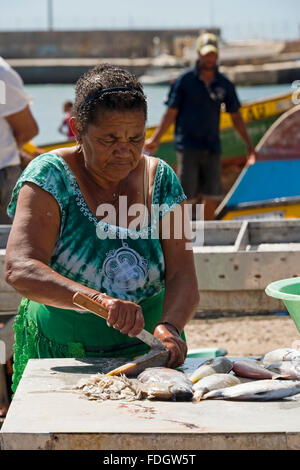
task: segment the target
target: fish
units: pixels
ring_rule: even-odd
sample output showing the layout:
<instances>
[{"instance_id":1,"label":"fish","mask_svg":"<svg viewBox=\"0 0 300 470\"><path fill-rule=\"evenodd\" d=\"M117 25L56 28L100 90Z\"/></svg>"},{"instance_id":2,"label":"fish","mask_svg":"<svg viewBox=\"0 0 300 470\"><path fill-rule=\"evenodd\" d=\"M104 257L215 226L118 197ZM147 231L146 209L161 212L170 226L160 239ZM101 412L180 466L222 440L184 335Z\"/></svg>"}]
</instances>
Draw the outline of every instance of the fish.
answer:
<instances>
[{"instance_id":1,"label":"fish","mask_svg":"<svg viewBox=\"0 0 300 470\"><path fill-rule=\"evenodd\" d=\"M145 369L136 379L142 384L143 384L141 389L144 396L149 399L154 399L178 401L187 401L191 400L193 396L193 392L192 388L193 384L185 373L172 369L164 367L153 367Z\"/></svg>"},{"instance_id":2,"label":"fish","mask_svg":"<svg viewBox=\"0 0 300 470\"><path fill-rule=\"evenodd\" d=\"M213 399L215 398L219 399L243 401L263 401L278 400L282 398L294 395L300 392L300 381L272 380L274 379L262 379L264 380L253 381L236 385L231 387L213 391L206 393L203 397L203 399Z\"/></svg>"},{"instance_id":3,"label":"fish","mask_svg":"<svg viewBox=\"0 0 300 470\"><path fill-rule=\"evenodd\" d=\"M275 362L281 361L285 361L300 360L300 350L289 348L280 348L282 349L277 349L270 352L261 357L261 361L265 364L269 364Z\"/></svg>"},{"instance_id":4,"label":"fish","mask_svg":"<svg viewBox=\"0 0 300 470\"><path fill-rule=\"evenodd\" d=\"M213 374L205 377L201 379L193 385L193 402L199 402L206 393L213 390L217 390L217 389L230 387L236 385L240 383L239 379L233 375L229 374L225 374L219 373L221 374Z\"/></svg>"},{"instance_id":5,"label":"fish","mask_svg":"<svg viewBox=\"0 0 300 470\"><path fill-rule=\"evenodd\" d=\"M169 358L169 351L167 350L151 349L148 353L141 356L108 372L107 375L109 376L120 375L122 374L128 377L135 377L146 369L152 367L157 367L166 366Z\"/></svg>"},{"instance_id":6,"label":"fish","mask_svg":"<svg viewBox=\"0 0 300 470\"><path fill-rule=\"evenodd\" d=\"M272 363L271 363L265 367L272 372L283 375L285 379L300 380L300 360L298 361L293 360L289 361L280 361Z\"/></svg>"},{"instance_id":7,"label":"fish","mask_svg":"<svg viewBox=\"0 0 300 470\"><path fill-rule=\"evenodd\" d=\"M295 395L284 398L283 397L283 401L296 401L300 402L300 393L296 394Z\"/></svg>"},{"instance_id":8,"label":"fish","mask_svg":"<svg viewBox=\"0 0 300 470\"><path fill-rule=\"evenodd\" d=\"M267 368L253 360L238 360L234 361L232 370L237 376L254 379L258 380L263 379L273 379L282 378L281 374L267 369Z\"/></svg>"},{"instance_id":9,"label":"fish","mask_svg":"<svg viewBox=\"0 0 300 470\"><path fill-rule=\"evenodd\" d=\"M201 379L209 375L217 373L227 373L231 371L233 363L227 358L223 357L219 357L212 360L207 361L203 364L198 367L194 372L189 375L189 379L194 383L198 382Z\"/></svg>"}]
</instances>

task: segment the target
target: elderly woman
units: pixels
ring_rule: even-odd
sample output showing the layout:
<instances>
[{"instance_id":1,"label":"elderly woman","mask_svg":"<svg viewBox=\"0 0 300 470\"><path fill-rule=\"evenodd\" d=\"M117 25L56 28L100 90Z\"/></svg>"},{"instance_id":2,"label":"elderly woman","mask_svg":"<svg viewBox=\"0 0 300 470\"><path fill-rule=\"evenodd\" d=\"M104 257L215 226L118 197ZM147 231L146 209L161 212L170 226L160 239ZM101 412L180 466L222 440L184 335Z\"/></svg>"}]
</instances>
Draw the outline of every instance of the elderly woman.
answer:
<instances>
[{"instance_id":1,"label":"elderly woman","mask_svg":"<svg viewBox=\"0 0 300 470\"><path fill-rule=\"evenodd\" d=\"M192 251L186 249L186 237L176 238L174 229L170 229L170 237L161 237L162 222L184 204L185 196L174 172L163 160L143 155L147 109L146 99L141 85L135 77L125 70L107 65L101 65L90 70L77 81L73 116L70 121L78 145L41 155L29 164L17 182L7 211L14 220L7 246L6 265L6 281L23 296L15 324L15 344L13 390L15 390L29 358L65 357L133 357L146 352L150 349L135 337L143 327L160 339L169 351L168 367L176 367L184 361L187 351L183 328L194 312L199 300ZM134 218L129 211L126 218L120 205L126 195L127 207L139 204L150 212L153 205L164 205L164 211L157 216L130 229ZM102 303L109 315L106 321L75 306L71 300L78 291ZM113 208L118 220L125 220L125 224L107 220L107 208ZM155 236L155 223L159 236Z\"/></svg>"}]
</instances>

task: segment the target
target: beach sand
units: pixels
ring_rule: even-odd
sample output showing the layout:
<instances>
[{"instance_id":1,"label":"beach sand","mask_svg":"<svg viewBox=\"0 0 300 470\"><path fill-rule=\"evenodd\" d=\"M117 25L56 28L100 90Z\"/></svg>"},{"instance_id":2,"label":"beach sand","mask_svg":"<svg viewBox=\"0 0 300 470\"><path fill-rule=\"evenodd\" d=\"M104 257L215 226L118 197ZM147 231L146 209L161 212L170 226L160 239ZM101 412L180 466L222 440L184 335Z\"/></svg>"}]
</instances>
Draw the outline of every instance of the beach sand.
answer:
<instances>
[{"instance_id":1,"label":"beach sand","mask_svg":"<svg viewBox=\"0 0 300 470\"><path fill-rule=\"evenodd\" d=\"M227 350L228 355L235 356L262 355L274 349L285 347L295 347L300 350L300 334L290 316L279 317L272 315L267 316L252 316L206 319L193 319L185 326L185 331L188 347L190 349L205 347L222 348Z\"/></svg>"}]
</instances>

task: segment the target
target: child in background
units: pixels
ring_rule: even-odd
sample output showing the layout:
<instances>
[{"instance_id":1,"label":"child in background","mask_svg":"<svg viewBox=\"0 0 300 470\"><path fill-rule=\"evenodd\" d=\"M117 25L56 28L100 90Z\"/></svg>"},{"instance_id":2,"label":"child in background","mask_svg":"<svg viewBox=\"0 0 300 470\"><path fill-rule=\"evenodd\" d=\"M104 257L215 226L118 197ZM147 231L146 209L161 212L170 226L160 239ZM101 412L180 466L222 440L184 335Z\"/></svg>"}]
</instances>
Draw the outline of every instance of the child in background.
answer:
<instances>
[{"instance_id":1,"label":"child in background","mask_svg":"<svg viewBox=\"0 0 300 470\"><path fill-rule=\"evenodd\" d=\"M58 129L60 133L61 133L67 136L69 140L74 140L74 135L70 126L69 123L71 115L73 104L71 101L66 101L63 106L63 110L65 114L62 122Z\"/></svg>"}]
</instances>

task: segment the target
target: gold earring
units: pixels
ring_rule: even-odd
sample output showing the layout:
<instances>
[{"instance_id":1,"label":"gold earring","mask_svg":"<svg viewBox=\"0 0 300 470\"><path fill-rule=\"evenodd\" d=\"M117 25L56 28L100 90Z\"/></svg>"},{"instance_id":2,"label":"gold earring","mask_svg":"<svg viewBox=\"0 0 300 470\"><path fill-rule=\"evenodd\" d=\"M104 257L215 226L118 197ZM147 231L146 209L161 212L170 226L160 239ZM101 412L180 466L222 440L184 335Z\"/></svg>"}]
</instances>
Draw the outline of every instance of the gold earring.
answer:
<instances>
[{"instance_id":1,"label":"gold earring","mask_svg":"<svg viewBox=\"0 0 300 470\"><path fill-rule=\"evenodd\" d=\"M76 142L77 152L80 153L83 151L82 143L80 142L81 138L78 138L76 135Z\"/></svg>"}]
</instances>

